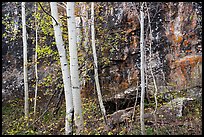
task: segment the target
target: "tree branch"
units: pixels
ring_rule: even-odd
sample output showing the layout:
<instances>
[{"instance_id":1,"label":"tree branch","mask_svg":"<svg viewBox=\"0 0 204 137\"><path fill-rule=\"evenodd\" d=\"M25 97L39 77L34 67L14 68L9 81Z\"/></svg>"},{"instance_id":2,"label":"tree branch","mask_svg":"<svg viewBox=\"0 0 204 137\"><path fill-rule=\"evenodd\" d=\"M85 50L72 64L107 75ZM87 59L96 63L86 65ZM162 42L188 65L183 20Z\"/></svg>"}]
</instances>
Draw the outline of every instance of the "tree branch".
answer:
<instances>
[{"instance_id":1,"label":"tree branch","mask_svg":"<svg viewBox=\"0 0 204 137\"><path fill-rule=\"evenodd\" d=\"M41 118L42 118L49 109L49 106L52 99L56 93L56 89L54 93L52 96L51 96L46 106L46 109L41 116L37 117L39 118L37 119L32 123L29 125L27 129L29 128Z\"/></svg>"},{"instance_id":2,"label":"tree branch","mask_svg":"<svg viewBox=\"0 0 204 137\"><path fill-rule=\"evenodd\" d=\"M157 113L157 108L158 104L157 103L157 95L158 91L156 82L155 77L152 70L152 66L151 63L150 64L150 71L152 76L155 89L154 97L155 99L155 103L154 118L156 126L156 131L158 135L157 126L157 116L156 111ZM151 24L149 10L147 6L147 5L146 3L147 10L148 20L148 24L150 31L150 37L149 35L150 39L150 62L151 62L152 58L151 44L152 42L152 35Z\"/></svg>"},{"instance_id":3,"label":"tree branch","mask_svg":"<svg viewBox=\"0 0 204 137\"><path fill-rule=\"evenodd\" d=\"M47 12L45 10L40 3L39 1L38 3L42 9L43 11L44 12L48 15L52 17L56 23L57 26L58 24L58 23L54 17Z\"/></svg>"}]
</instances>

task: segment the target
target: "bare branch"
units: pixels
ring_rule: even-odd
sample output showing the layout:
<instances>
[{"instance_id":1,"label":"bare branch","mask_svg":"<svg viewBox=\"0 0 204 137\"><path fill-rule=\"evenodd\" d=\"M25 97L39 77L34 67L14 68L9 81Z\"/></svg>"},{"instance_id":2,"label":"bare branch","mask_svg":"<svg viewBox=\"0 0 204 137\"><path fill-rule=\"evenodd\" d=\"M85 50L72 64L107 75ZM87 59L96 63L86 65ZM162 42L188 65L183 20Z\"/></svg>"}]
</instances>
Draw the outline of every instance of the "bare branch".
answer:
<instances>
[{"instance_id":1,"label":"bare branch","mask_svg":"<svg viewBox=\"0 0 204 137\"><path fill-rule=\"evenodd\" d=\"M45 10L40 3L39 1L38 3L42 9L43 11L44 12L48 15L52 17L56 23L57 26L58 24L58 23L54 17L47 12Z\"/></svg>"},{"instance_id":2,"label":"bare branch","mask_svg":"<svg viewBox=\"0 0 204 137\"><path fill-rule=\"evenodd\" d=\"M152 70L152 66L150 62L150 70L152 76L155 89L154 97L155 99L155 105L156 103L154 113L155 124L157 125L157 119L156 115L158 103L157 105L157 95L158 91L155 78ZM150 36L149 34L150 38L150 60L151 62L152 56L151 58L152 55L151 50L152 36L151 25L149 11L146 3L147 11L148 20L148 24L150 31Z\"/></svg>"}]
</instances>

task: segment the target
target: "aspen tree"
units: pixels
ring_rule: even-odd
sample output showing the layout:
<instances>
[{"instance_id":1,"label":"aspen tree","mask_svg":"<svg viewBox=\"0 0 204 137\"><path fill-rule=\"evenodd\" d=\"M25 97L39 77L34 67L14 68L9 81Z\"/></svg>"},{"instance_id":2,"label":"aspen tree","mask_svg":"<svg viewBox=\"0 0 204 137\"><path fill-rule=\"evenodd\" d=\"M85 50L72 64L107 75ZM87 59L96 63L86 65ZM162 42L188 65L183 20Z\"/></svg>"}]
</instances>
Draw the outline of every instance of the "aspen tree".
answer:
<instances>
[{"instance_id":1,"label":"aspen tree","mask_svg":"<svg viewBox=\"0 0 204 137\"><path fill-rule=\"evenodd\" d=\"M144 10L143 12L144 8L143 10L144 3L141 4L140 13L140 45L141 61L141 67L140 65L141 73L141 95L140 110L140 115L141 131L142 135L146 134L145 133L144 117L144 105L145 89L145 81L144 66L145 65L144 62L145 64L144 59Z\"/></svg>"},{"instance_id":2,"label":"aspen tree","mask_svg":"<svg viewBox=\"0 0 204 137\"><path fill-rule=\"evenodd\" d=\"M77 47L77 43L76 29L75 14L75 2L67 2L67 12L68 20L67 18L69 41L69 47L70 63L70 67L71 81L73 98L74 112L74 116L75 124L77 128L76 130L76 134L80 134L80 133L83 129L83 120L82 109L80 91L80 86L79 77L78 64Z\"/></svg>"},{"instance_id":3,"label":"aspen tree","mask_svg":"<svg viewBox=\"0 0 204 137\"><path fill-rule=\"evenodd\" d=\"M38 46L37 48L38 44L38 31L37 18L35 17L36 32L36 36L34 37L36 37L36 41L35 54L35 68L36 80L35 91L34 106L34 119L36 115L37 98L38 84L38 78L37 63L37 50ZM37 3L35 3L35 14L37 14Z\"/></svg>"},{"instance_id":4,"label":"aspen tree","mask_svg":"<svg viewBox=\"0 0 204 137\"><path fill-rule=\"evenodd\" d=\"M24 95L25 105L24 103L25 118L28 118L29 116L29 109L28 94L28 77L27 79L28 74L27 63L28 65L27 60L27 44L26 29L26 22L25 7L25 2L22 2L22 25L23 33L22 37L23 39L23 57L24 61L23 59L24 69Z\"/></svg>"},{"instance_id":5,"label":"aspen tree","mask_svg":"<svg viewBox=\"0 0 204 137\"><path fill-rule=\"evenodd\" d=\"M57 47L59 53L61 66L63 81L65 94L66 108L65 128L65 135L72 134L73 128L72 130L73 124L73 111L74 113L73 107L72 92L70 78L70 74L68 66L68 63L66 55L66 51L64 45L65 47L62 37L62 32L60 28L58 12L57 6L57 2L50 2L52 19L54 29L54 33Z\"/></svg>"},{"instance_id":6,"label":"aspen tree","mask_svg":"<svg viewBox=\"0 0 204 137\"><path fill-rule=\"evenodd\" d=\"M103 103L102 96L100 88L99 80L98 76L98 72L97 57L96 53L95 40L95 35L94 20L94 2L92 2L91 5L91 33L92 43L92 47L94 62L94 75L96 87L98 96L99 103L101 111L104 117L105 123L106 124L107 124L106 121L107 123L106 116L106 111Z\"/></svg>"}]
</instances>

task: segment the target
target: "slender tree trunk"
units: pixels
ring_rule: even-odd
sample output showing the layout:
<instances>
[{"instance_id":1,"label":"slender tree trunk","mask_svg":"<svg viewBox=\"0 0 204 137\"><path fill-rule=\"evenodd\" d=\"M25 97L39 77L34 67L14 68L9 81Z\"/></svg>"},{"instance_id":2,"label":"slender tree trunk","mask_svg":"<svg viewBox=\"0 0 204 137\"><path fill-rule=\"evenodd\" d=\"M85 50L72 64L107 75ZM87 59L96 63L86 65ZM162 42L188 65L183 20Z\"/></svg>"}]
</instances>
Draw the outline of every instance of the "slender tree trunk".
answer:
<instances>
[{"instance_id":1,"label":"slender tree trunk","mask_svg":"<svg viewBox=\"0 0 204 137\"><path fill-rule=\"evenodd\" d=\"M23 33L22 38L23 36L23 49L24 63L23 61L24 67L24 92L25 96L24 94L25 98L24 96L25 102L24 106L25 112L25 118L28 118L29 116L29 109L28 94L28 83L27 72L28 74L27 65L27 44L26 29L26 24L25 9L25 2L22 2L22 23Z\"/></svg>"},{"instance_id":2,"label":"slender tree trunk","mask_svg":"<svg viewBox=\"0 0 204 137\"><path fill-rule=\"evenodd\" d=\"M98 98L100 106L101 111L104 117L105 124L107 125L106 115L106 111L104 106L101 93L99 81L98 75L98 71L97 58L95 44L95 35L94 20L94 2L92 2L91 5L91 22L92 20L91 26L91 30L92 42L92 46L94 61L94 75L96 87L97 92L98 96Z\"/></svg>"},{"instance_id":3,"label":"slender tree trunk","mask_svg":"<svg viewBox=\"0 0 204 137\"><path fill-rule=\"evenodd\" d=\"M89 7L86 6L89 5L85 3L87 2L83 2L82 6L81 7L82 18L82 22L83 30L82 28L83 45L85 49L84 53L83 57L84 55L84 58L86 58L88 53L87 54L88 50L88 46L89 34L89 30L88 32L89 28L88 15L88 11ZM84 87L86 83L86 75L88 70L87 67L87 61L84 62L85 64L83 68L83 72L84 71L82 74L82 83Z\"/></svg>"},{"instance_id":4,"label":"slender tree trunk","mask_svg":"<svg viewBox=\"0 0 204 137\"><path fill-rule=\"evenodd\" d=\"M143 136L145 133L144 117L144 105L145 89L145 82L144 67L145 64L144 59L144 14L143 7L144 3L142 3L140 11L140 26L141 30L140 35L140 44L141 60L141 95L140 110L140 116L141 128L141 132Z\"/></svg>"},{"instance_id":5,"label":"slender tree trunk","mask_svg":"<svg viewBox=\"0 0 204 137\"><path fill-rule=\"evenodd\" d=\"M35 67L36 81L35 93L34 106L34 119L36 117L36 113L37 99L38 84L38 79L37 64L37 50L38 46L37 48L38 44L38 31L37 18L35 17L36 31L36 40L35 55ZM37 3L35 3L35 12L37 15Z\"/></svg>"},{"instance_id":6,"label":"slender tree trunk","mask_svg":"<svg viewBox=\"0 0 204 137\"><path fill-rule=\"evenodd\" d=\"M156 82L155 77L153 73L152 67L150 62L150 71L152 76L155 89L154 97L155 99L155 105L154 116L156 128L156 133L158 134L157 119L157 109L158 105L157 100L157 95L158 91ZM151 49L152 45L151 46L152 42L152 36L153 38L152 33L151 24L149 12L149 8L147 8L147 14L148 20L148 24L150 31L149 29L150 33L149 31L150 45L150 50L149 48L150 54L149 55L150 61L151 63L152 57L152 47ZM147 4L146 5L147 7Z\"/></svg>"},{"instance_id":7,"label":"slender tree trunk","mask_svg":"<svg viewBox=\"0 0 204 137\"><path fill-rule=\"evenodd\" d=\"M77 127L76 133L79 134L83 129L83 120L82 109L80 91L79 75L78 68L78 57L77 55L76 32L75 13L74 15L75 9L75 2L67 2L67 6L68 26L69 44L70 63L70 65L71 81L73 97L74 111L74 115L75 123Z\"/></svg>"},{"instance_id":8,"label":"slender tree trunk","mask_svg":"<svg viewBox=\"0 0 204 137\"><path fill-rule=\"evenodd\" d=\"M88 12L87 8L90 8L86 6L88 5L85 3L84 3L81 10L82 10L82 14L83 18L82 16L82 21L84 32L84 44L86 51L88 47L89 33L89 27L88 16Z\"/></svg>"},{"instance_id":9,"label":"slender tree trunk","mask_svg":"<svg viewBox=\"0 0 204 137\"><path fill-rule=\"evenodd\" d=\"M52 20L54 29L54 32L56 43L60 58L61 66L63 81L65 94L66 108L65 128L65 135L72 134L73 128L72 130L73 122L73 112L74 112L73 108L72 91L71 87L70 76L67 59L66 55L66 51L64 45L64 43L62 37L62 32L60 28L59 21L58 13L57 4L56 2L52 2L50 3L51 9L51 15L53 16ZM56 19L57 23L55 21Z\"/></svg>"}]
</instances>

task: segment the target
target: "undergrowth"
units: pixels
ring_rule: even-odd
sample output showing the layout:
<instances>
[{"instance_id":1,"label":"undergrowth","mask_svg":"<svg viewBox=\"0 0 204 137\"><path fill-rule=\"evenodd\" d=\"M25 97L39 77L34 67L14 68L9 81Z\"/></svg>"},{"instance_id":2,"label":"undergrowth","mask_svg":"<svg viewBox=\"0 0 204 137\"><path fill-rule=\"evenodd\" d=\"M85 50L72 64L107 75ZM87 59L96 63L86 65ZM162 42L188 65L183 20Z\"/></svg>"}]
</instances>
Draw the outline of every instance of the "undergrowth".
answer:
<instances>
[{"instance_id":1,"label":"undergrowth","mask_svg":"<svg viewBox=\"0 0 204 137\"><path fill-rule=\"evenodd\" d=\"M65 104L63 103L57 114L54 115L51 110L48 110L37 122L33 123L34 121L32 109L30 109L30 117L28 120L24 119L24 101L21 99L14 99L16 100L11 100L5 104L2 108L2 134L5 135L63 135L65 131L64 127L65 109ZM105 128L104 120L100 111L98 102L96 98L83 98L82 101L83 105L84 131L80 134L89 135L140 135L140 124L138 116L139 116L139 106L136 107L136 111L134 120L130 119L122 123L119 123L113 127ZM156 127L154 121L148 120L145 126L147 136L148 135L180 135L184 134L189 135L193 135L202 134L201 128L202 124L201 119L202 119L201 108L202 108L200 102L195 102L195 109L188 110L188 111L185 117L184 116L173 120L166 123L158 118L157 125ZM36 117L38 118L41 114L38 113ZM74 133L75 135L75 128Z\"/></svg>"}]
</instances>

